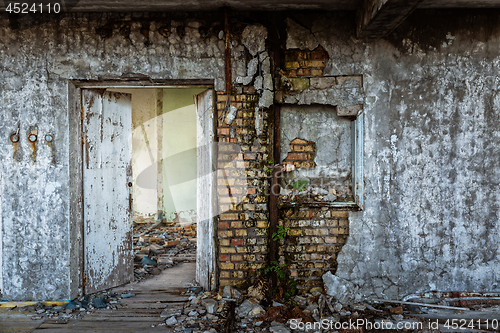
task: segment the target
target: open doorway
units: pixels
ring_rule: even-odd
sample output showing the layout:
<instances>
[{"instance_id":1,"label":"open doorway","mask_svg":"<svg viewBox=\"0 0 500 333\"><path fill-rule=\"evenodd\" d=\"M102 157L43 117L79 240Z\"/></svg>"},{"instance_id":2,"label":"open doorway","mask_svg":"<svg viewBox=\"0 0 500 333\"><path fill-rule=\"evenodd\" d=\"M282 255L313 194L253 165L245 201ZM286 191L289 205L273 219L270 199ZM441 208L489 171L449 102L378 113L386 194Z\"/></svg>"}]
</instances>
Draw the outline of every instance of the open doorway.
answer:
<instances>
[{"instance_id":1,"label":"open doorway","mask_svg":"<svg viewBox=\"0 0 500 333\"><path fill-rule=\"evenodd\" d=\"M196 278L204 288L210 289L211 285L205 275L212 276L213 270L213 213L205 211L214 203L213 191L207 189L205 180L199 181L200 175L210 178L214 176L212 169L212 153L207 157L206 152L212 150L213 126L212 90L205 87L175 88L151 88L110 87L98 90L82 89L82 107L87 110L83 120L83 129L86 137L84 152L84 274L83 278L85 293L90 293L149 277L180 262L196 262L196 272L207 272ZM208 239L198 240L200 234ZM198 233L200 224L205 230ZM200 214L206 220L200 223Z\"/></svg>"}]
</instances>

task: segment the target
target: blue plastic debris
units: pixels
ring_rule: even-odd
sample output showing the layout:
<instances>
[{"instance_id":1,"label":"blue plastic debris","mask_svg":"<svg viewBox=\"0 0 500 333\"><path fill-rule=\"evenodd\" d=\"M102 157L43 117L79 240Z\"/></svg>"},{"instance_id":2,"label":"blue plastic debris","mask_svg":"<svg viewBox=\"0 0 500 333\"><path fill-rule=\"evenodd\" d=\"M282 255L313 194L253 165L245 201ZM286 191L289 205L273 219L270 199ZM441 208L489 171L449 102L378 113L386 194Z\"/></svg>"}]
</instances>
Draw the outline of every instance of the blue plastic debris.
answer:
<instances>
[{"instance_id":1,"label":"blue plastic debris","mask_svg":"<svg viewBox=\"0 0 500 333\"><path fill-rule=\"evenodd\" d=\"M67 303L64 307L64 309L73 309L77 307L77 304L75 302L71 301Z\"/></svg>"},{"instance_id":2,"label":"blue plastic debris","mask_svg":"<svg viewBox=\"0 0 500 333\"><path fill-rule=\"evenodd\" d=\"M122 295L121 293L121 298L125 299L126 298L134 297L136 295L132 293L123 293Z\"/></svg>"},{"instance_id":3,"label":"blue plastic debris","mask_svg":"<svg viewBox=\"0 0 500 333\"><path fill-rule=\"evenodd\" d=\"M145 265L151 265L156 266L156 262L148 257L146 255L141 261L142 264Z\"/></svg>"},{"instance_id":4,"label":"blue plastic debris","mask_svg":"<svg viewBox=\"0 0 500 333\"><path fill-rule=\"evenodd\" d=\"M105 308L107 307L106 302L104 298L94 298L92 302L93 306L96 308Z\"/></svg>"}]
</instances>

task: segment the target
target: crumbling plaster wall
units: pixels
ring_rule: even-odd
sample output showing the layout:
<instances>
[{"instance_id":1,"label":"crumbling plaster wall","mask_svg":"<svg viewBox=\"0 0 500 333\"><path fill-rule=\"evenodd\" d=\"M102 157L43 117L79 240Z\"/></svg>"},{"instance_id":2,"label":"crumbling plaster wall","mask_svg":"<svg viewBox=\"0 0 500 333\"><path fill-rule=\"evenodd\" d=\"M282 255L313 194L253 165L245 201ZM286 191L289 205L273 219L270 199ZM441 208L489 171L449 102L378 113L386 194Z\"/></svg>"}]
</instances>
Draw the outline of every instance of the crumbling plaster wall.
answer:
<instances>
[{"instance_id":1,"label":"crumbling plaster wall","mask_svg":"<svg viewBox=\"0 0 500 333\"><path fill-rule=\"evenodd\" d=\"M428 290L486 291L499 289L500 263L498 236L500 232L499 146L500 142L500 75L500 12L447 12L418 11L385 40L361 41L354 38L353 17L338 15L313 16L295 15L288 24L287 48L313 49L320 44L329 54L324 75L362 75L365 93L364 114L365 206L363 211L350 213L349 238L339 255L336 275L360 285L360 294L391 298Z\"/></svg>"},{"instance_id":2,"label":"crumbling plaster wall","mask_svg":"<svg viewBox=\"0 0 500 333\"><path fill-rule=\"evenodd\" d=\"M74 157L70 145L80 139L74 137L79 112L70 99L74 91L70 80L112 80L132 78L161 79L212 79L220 91L224 85L224 42L218 35L224 20L173 19L169 17L125 14L83 14L54 17L47 16L12 18L0 15L0 76L1 80L0 129L1 136L0 147L1 198L3 254L3 298L13 300L48 300L73 298L78 292L78 261L70 247L78 248L79 239L74 220L70 222L70 210L78 182L71 181L79 166L70 164ZM37 127L39 140L36 145L36 162L32 156L32 149L27 137L31 127ZM19 130L20 138L16 155L9 136ZM49 132L55 137L50 147L43 138Z\"/></svg>"}]
</instances>

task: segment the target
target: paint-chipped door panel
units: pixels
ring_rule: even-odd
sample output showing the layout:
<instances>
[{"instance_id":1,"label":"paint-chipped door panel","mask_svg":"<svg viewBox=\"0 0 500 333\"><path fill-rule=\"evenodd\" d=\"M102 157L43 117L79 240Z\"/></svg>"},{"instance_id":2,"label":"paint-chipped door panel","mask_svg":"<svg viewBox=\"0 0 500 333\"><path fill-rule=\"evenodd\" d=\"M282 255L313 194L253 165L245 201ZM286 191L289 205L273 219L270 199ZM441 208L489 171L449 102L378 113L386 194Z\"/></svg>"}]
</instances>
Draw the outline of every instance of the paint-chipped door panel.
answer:
<instances>
[{"instance_id":1,"label":"paint-chipped door panel","mask_svg":"<svg viewBox=\"0 0 500 333\"><path fill-rule=\"evenodd\" d=\"M84 266L84 272L85 294L92 293L129 282L133 279L131 208L132 190L128 183L132 181L131 162L131 95L90 89L82 91L82 103L84 115L83 124L85 138L84 143L84 248L85 257Z\"/></svg>"},{"instance_id":2,"label":"paint-chipped door panel","mask_svg":"<svg viewBox=\"0 0 500 333\"><path fill-rule=\"evenodd\" d=\"M215 194L214 141L214 123L212 90L207 90L195 97L196 110L197 116L197 168L198 172L197 181L197 253L196 280L205 290L213 290L215 282L214 280L215 268L214 223L213 217L216 215L214 207Z\"/></svg>"}]
</instances>

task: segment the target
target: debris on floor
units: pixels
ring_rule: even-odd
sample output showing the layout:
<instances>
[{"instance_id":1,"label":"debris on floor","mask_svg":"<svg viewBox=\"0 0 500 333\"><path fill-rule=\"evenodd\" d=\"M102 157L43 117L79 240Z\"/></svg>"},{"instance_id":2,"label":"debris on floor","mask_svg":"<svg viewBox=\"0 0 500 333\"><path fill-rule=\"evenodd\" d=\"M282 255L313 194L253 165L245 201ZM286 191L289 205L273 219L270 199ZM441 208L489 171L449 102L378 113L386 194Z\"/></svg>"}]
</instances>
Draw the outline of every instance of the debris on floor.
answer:
<instances>
[{"instance_id":1,"label":"debris on floor","mask_svg":"<svg viewBox=\"0 0 500 333\"><path fill-rule=\"evenodd\" d=\"M164 222L160 221L155 223L140 223L134 222L133 251L134 249L134 275L135 281L140 281L159 274L163 270L171 267L181 262L196 261L196 223Z\"/></svg>"},{"instance_id":2,"label":"debris on floor","mask_svg":"<svg viewBox=\"0 0 500 333\"><path fill-rule=\"evenodd\" d=\"M439 299L435 297L432 304L393 301L380 299L362 300L339 302L340 295L330 295L316 291L284 299L272 300L255 296L257 287L253 286L244 291L227 286L216 292L203 291L197 284L193 284L180 294L189 301L182 303L166 303L157 314L162 323L155 326L160 330L167 328L170 332L189 333L264 332L279 333L312 332L336 332L340 333L381 331L392 332L400 331L417 332L446 332L448 327L453 325L451 321L447 324L446 316L453 317L474 318L472 322L479 329L466 332L480 332L478 322L483 330L485 325L498 326L500 305L486 302L482 305L476 303L469 307L464 307L464 311L435 308L438 306L450 308L445 298ZM39 304L18 309L23 312L30 311L32 320L47 318L64 324L71 319L78 319L97 311L112 311L121 308L120 301L129 298L133 301L135 295L128 290L117 292L112 289L74 300L63 306L44 306Z\"/></svg>"},{"instance_id":3,"label":"debris on floor","mask_svg":"<svg viewBox=\"0 0 500 333\"><path fill-rule=\"evenodd\" d=\"M57 320L59 322L64 323L71 319L80 319L99 309L115 310L121 307L119 300L132 297L136 294L126 292L124 293L114 293L112 289L109 290L103 291L76 299L69 302L64 305L59 305L55 306L49 305L45 305L40 302L34 305L20 306L11 309L11 311L17 311L29 313L32 320L47 319Z\"/></svg>"}]
</instances>

